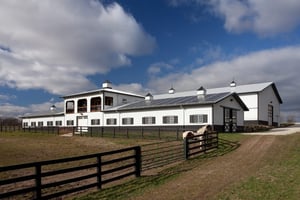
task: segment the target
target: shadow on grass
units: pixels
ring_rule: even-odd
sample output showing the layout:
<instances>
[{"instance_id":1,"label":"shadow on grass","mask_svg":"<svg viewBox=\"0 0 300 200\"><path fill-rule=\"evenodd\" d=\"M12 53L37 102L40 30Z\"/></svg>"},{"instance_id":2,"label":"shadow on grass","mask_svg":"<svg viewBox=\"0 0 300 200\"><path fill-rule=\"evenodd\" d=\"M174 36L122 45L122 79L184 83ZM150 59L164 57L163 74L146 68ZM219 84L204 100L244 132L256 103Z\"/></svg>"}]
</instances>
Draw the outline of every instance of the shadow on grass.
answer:
<instances>
[{"instance_id":1,"label":"shadow on grass","mask_svg":"<svg viewBox=\"0 0 300 200\"><path fill-rule=\"evenodd\" d=\"M111 199L118 200L131 198L138 195L142 194L146 190L152 188L158 187L171 180L175 178L182 173L193 169L199 167L206 161L213 158L227 154L235 150L240 146L239 142L235 142L228 140L223 139L219 139L219 145L218 149L214 150L180 163L177 165L166 169L162 171L155 175L147 175L149 176L144 175L140 177L126 183L101 190L75 199L84 200L103 199L103 200L107 199Z\"/></svg>"}]
</instances>

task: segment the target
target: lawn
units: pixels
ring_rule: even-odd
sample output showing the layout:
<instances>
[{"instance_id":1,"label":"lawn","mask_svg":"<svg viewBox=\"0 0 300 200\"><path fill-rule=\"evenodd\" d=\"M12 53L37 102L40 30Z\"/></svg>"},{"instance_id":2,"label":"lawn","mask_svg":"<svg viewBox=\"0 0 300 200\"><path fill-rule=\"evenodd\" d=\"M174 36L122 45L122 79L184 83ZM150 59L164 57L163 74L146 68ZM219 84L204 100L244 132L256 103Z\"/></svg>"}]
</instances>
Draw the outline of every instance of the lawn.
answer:
<instances>
[{"instance_id":1,"label":"lawn","mask_svg":"<svg viewBox=\"0 0 300 200\"><path fill-rule=\"evenodd\" d=\"M218 195L217 199L229 200L230 199L243 199L247 200L258 199L267 199L265 200L282 199L296 200L300 199L300 133L288 136L277 136L278 138L276 145L273 145L271 150L269 154L265 158L263 167L257 170L255 174L249 177L245 180L237 183L226 189Z\"/></svg>"}]
</instances>

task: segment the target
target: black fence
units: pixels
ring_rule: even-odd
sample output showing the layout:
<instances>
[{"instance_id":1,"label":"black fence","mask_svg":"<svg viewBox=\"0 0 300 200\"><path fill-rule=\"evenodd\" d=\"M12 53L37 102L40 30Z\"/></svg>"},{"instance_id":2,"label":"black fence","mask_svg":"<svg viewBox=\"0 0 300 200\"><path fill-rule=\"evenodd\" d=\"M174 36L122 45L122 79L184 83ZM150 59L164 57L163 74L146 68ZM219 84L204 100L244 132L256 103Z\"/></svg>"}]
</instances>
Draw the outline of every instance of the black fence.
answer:
<instances>
[{"instance_id":1,"label":"black fence","mask_svg":"<svg viewBox=\"0 0 300 200\"><path fill-rule=\"evenodd\" d=\"M70 127L44 126L39 127L29 127L23 128L23 132L38 132L58 134L71 133L74 135L97 137L123 138L134 138L151 139L174 140L182 140L182 133L187 130L195 131L201 127L197 126L126 126L104 126L106 127L100 126L82 126Z\"/></svg>"},{"instance_id":2,"label":"black fence","mask_svg":"<svg viewBox=\"0 0 300 200\"><path fill-rule=\"evenodd\" d=\"M139 177L143 171L154 169L173 163L185 160L210 151L214 149L218 148L218 132L206 132L205 134L189 137L183 140L176 141L165 141L141 146L137 146L108 152L69 158L32 163L10 166L0 167L0 199L5 198L12 199L10 198L20 197L20 199L46 199L55 198L93 188L100 189L106 184L110 187L109 183L121 180L125 181L129 178Z\"/></svg>"},{"instance_id":3,"label":"black fence","mask_svg":"<svg viewBox=\"0 0 300 200\"><path fill-rule=\"evenodd\" d=\"M184 154L184 150L182 141L163 141L165 142L161 142L144 145L141 146L142 154L142 172L152 169L160 167L176 162L181 161L185 159Z\"/></svg>"},{"instance_id":4,"label":"black fence","mask_svg":"<svg viewBox=\"0 0 300 200\"><path fill-rule=\"evenodd\" d=\"M54 198L95 187L99 189L105 184L132 176L140 177L141 173L141 148L138 146L129 148L109 152L62 159L31 163L4 167L0 167L1 178L0 183L0 199L5 198L17 197L20 194L22 199L47 199Z\"/></svg>"},{"instance_id":5,"label":"black fence","mask_svg":"<svg viewBox=\"0 0 300 200\"><path fill-rule=\"evenodd\" d=\"M5 125L1 125L0 123L0 132L12 132L21 131L22 129L22 127L17 125L11 126Z\"/></svg>"}]
</instances>

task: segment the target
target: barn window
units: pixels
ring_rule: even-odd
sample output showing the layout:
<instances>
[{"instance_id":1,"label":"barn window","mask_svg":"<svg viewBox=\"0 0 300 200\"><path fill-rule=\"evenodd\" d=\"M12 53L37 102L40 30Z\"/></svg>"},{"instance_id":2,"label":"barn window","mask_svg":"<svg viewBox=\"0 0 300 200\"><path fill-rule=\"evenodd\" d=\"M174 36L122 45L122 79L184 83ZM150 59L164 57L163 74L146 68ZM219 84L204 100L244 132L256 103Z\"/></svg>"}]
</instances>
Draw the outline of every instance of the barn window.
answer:
<instances>
[{"instance_id":1,"label":"barn window","mask_svg":"<svg viewBox=\"0 0 300 200\"><path fill-rule=\"evenodd\" d=\"M36 122L31 122L31 127L36 127Z\"/></svg>"},{"instance_id":2,"label":"barn window","mask_svg":"<svg viewBox=\"0 0 300 200\"><path fill-rule=\"evenodd\" d=\"M109 125L116 125L117 123L117 119L115 118L110 118L106 119L106 124Z\"/></svg>"},{"instance_id":3,"label":"barn window","mask_svg":"<svg viewBox=\"0 0 300 200\"><path fill-rule=\"evenodd\" d=\"M91 125L100 125L100 119L91 119Z\"/></svg>"},{"instance_id":4,"label":"barn window","mask_svg":"<svg viewBox=\"0 0 300 200\"><path fill-rule=\"evenodd\" d=\"M56 121L55 124L57 126L62 126L62 121Z\"/></svg>"},{"instance_id":5,"label":"barn window","mask_svg":"<svg viewBox=\"0 0 300 200\"><path fill-rule=\"evenodd\" d=\"M142 120L142 124L155 124L156 123L155 120L156 122L155 118L156 117L143 117Z\"/></svg>"},{"instance_id":6,"label":"barn window","mask_svg":"<svg viewBox=\"0 0 300 200\"><path fill-rule=\"evenodd\" d=\"M67 101L66 104L66 113L74 113L74 107L75 109L74 102L75 101Z\"/></svg>"},{"instance_id":7,"label":"barn window","mask_svg":"<svg viewBox=\"0 0 300 200\"><path fill-rule=\"evenodd\" d=\"M53 126L53 121L47 121L47 126Z\"/></svg>"},{"instance_id":8,"label":"barn window","mask_svg":"<svg viewBox=\"0 0 300 200\"><path fill-rule=\"evenodd\" d=\"M96 112L101 111L101 98L99 97L95 97L91 99L91 110L90 108L91 112Z\"/></svg>"},{"instance_id":9,"label":"barn window","mask_svg":"<svg viewBox=\"0 0 300 200\"><path fill-rule=\"evenodd\" d=\"M28 127L28 122L24 122L23 125L24 127Z\"/></svg>"},{"instance_id":10,"label":"barn window","mask_svg":"<svg viewBox=\"0 0 300 200\"><path fill-rule=\"evenodd\" d=\"M190 115L190 123L207 123L208 121L208 115L206 114L198 114L196 115Z\"/></svg>"},{"instance_id":11,"label":"barn window","mask_svg":"<svg viewBox=\"0 0 300 200\"><path fill-rule=\"evenodd\" d=\"M113 106L113 97L106 96L105 99L105 105L108 106Z\"/></svg>"},{"instance_id":12,"label":"barn window","mask_svg":"<svg viewBox=\"0 0 300 200\"><path fill-rule=\"evenodd\" d=\"M163 124L178 124L178 116L163 116Z\"/></svg>"},{"instance_id":13,"label":"barn window","mask_svg":"<svg viewBox=\"0 0 300 200\"><path fill-rule=\"evenodd\" d=\"M87 100L85 99L82 99L78 100L78 111L79 113L86 112L87 112Z\"/></svg>"},{"instance_id":14,"label":"barn window","mask_svg":"<svg viewBox=\"0 0 300 200\"><path fill-rule=\"evenodd\" d=\"M72 120L67 120L67 126L71 126L74 125L74 121Z\"/></svg>"},{"instance_id":15,"label":"barn window","mask_svg":"<svg viewBox=\"0 0 300 200\"><path fill-rule=\"evenodd\" d=\"M127 125L134 124L134 118L122 118L122 123L123 125Z\"/></svg>"},{"instance_id":16,"label":"barn window","mask_svg":"<svg viewBox=\"0 0 300 200\"><path fill-rule=\"evenodd\" d=\"M43 122L41 121L38 122L38 127L42 127L43 126Z\"/></svg>"}]
</instances>

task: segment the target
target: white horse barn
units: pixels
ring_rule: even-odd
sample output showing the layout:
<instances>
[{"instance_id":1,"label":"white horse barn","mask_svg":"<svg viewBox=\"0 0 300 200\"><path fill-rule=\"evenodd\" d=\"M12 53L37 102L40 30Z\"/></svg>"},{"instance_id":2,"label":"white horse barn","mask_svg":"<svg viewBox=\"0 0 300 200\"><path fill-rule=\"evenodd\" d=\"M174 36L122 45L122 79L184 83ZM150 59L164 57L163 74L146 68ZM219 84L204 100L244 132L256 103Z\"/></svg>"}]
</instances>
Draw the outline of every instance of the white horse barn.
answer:
<instances>
[{"instance_id":1,"label":"white horse barn","mask_svg":"<svg viewBox=\"0 0 300 200\"><path fill-rule=\"evenodd\" d=\"M64 102L64 112L58 112L53 109L48 113L44 114L27 115L22 117L24 128L35 127L53 126L66 127L121 127L184 127L196 129L202 126L210 124L215 130L229 132L242 131L244 125L250 123L254 124L279 125L280 105L282 101L274 83L272 82L237 86L233 81L229 87L209 89L201 87L197 90L181 92L177 92L172 88L165 94L153 95L149 94L143 96L123 91L112 89L111 82L107 81L103 83L101 89L73 94L63 96Z\"/></svg>"}]
</instances>

